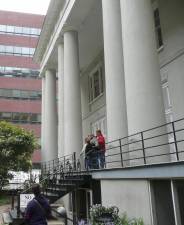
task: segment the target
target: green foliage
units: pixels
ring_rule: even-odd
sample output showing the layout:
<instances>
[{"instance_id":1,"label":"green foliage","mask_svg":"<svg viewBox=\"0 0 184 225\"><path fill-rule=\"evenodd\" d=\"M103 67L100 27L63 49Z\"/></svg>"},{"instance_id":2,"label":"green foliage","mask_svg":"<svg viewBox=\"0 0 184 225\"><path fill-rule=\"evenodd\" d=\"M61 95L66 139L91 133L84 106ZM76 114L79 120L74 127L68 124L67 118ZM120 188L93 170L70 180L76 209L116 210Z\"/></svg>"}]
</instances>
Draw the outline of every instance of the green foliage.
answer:
<instances>
[{"instance_id":1,"label":"green foliage","mask_svg":"<svg viewBox=\"0 0 184 225\"><path fill-rule=\"evenodd\" d=\"M9 170L18 171L20 170L27 171L31 168L31 156L35 148L37 147L36 140L32 132L26 131L23 128L17 127L12 124L3 121L1 122L0 123L0 158L1 162L0 171L0 190L5 180L11 178L10 176L11 176L8 172Z\"/></svg>"},{"instance_id":2,"label":"green foliage","mask_svg":"<svg viewBox=\"0 0 184 225\"><path fill-rule=\"evenodd\" d=\"M124 213L121 217L120 215L117 221L116 221L114 225L144 225L143 219L142 218L138 218L137 220L137 218L129 219L126 213Z\"/></svg>"},{"instance_id":3,"label":"green foliage","mask_svg":"<svg viewBox=\"0 0 184 225\"><path fill-rule=\"evenodd\" d=\"M0 193L0 207L1 205L10 204L11 200L10 202L10 197L6 195L4 195Z\"/></svg>"},{"instance_id":4,"label":"green foliage","mask_svg":"<svg viewBox=\"0 0 184 225\"><path fill-rule=\"evenodd\" d=\"M105 207L101 205L97 204L98 205L93 205L90 210L90 214L91 220L95 222L98 221L99 218L105 216L103 215L108 215L113 218L114 221L118 219L118 213L119 211L117 207L115 206Z\"/></svg>"},{"instance_id":5,"label":"green foliage","mask_svg":"<svg viewBox=\"0 0 184 225\"><path fill-rule=\"evenodd\" d=\"M119 209L115 206L105 207L101 205L93 205L90 210L90 219L92 223L92 225L103 225L103 223L99 223L98 220L102 215L107 214L112 215L110 216L114 219L113 220L112 224L115 225L144 225L143 219L139 218L131 218L133 219L128 218L127 214L125 213L121 216L118 215Z\"/></svg>"}]
</instances>

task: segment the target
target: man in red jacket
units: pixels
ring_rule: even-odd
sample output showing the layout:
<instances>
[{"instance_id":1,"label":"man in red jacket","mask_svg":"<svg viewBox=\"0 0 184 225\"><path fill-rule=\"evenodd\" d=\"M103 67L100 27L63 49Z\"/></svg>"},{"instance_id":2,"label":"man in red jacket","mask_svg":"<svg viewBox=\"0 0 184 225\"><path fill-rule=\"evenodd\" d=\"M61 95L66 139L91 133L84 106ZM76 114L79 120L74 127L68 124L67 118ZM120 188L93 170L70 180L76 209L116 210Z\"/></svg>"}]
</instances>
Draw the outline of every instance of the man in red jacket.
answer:
<instances>
[{"instance_id":1,"label":"man in red jacket","mask_svg":"<svg viewBox=\"0 0 184 225\"><path fill-rule=\"evenodd\" d=\"M100 168L104 168L105 164L105 139L103 135L102 134L101 130L97 130L96 133L98 143L99 151L99 166Z\"/></svg>"}]
</instances>

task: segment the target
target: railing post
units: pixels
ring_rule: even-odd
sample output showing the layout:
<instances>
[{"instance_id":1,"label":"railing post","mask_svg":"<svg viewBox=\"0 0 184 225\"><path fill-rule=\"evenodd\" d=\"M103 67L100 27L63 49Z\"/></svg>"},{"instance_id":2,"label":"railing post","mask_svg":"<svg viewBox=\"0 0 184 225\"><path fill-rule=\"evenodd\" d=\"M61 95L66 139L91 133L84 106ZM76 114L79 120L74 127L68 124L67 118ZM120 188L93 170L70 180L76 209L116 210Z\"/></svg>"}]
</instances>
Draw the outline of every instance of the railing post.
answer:
<instances>
[{"instance_id":1,"label":"railing post","mask_svg":"<svg viewBox=\"0 0 184 225\"><path fill-rule=\"evenodd\" d=\"M75 172L76 170L76 152L74 152L73 155L73 166Z\"/></svg>"},{"instance_id":2,"label":"railing post","mask_svg":"<svg viewBox=\"0 0 184 225\"><path fill-rule=\"evenodd\" d=\"M66 169L66 157L64 155L64 166L63 170L65 173Z\"/></svg>"},{"instance_id":3,"label":"railing post","mask_svg":"<svg viewBox=\"0 0 184 225\"><path fill-rule=\"evenodd\" d=\"M123 163L123 155L122 150L121 139L119 139L120 150L121 162L122 168L124 166Z\"/></svg>"},{"instance_id":4,"label":"railing post","mask_svg":"<svg viewBox=\"0 0 184 225\"><path fill-rule=\"evenodd\" d=\"M174 141L176 152L177 161L179 161L179 156L177 142L176 135L175 126L174 122L172 122L172 126L174 138Z\"/></svg>"},{"instance_id":5,"label":"railing post","mask_svg":"<svg viewBox=\"0 0 184 225\"><path fill-rule=\"evenodd\" d=\"M54 173L55 165L55 160L53 158L53 171Z\"/></svg>"},{"instance_id":6,"label":"railing post","mask_svg":"<svg viewBox=\"0 0 184 225\"><path fill-rule=\"evenodd\" d=\"M18 194L17 205L17 218L21 217L20 216L20 192L16 193Z\"/></svg>"},{"instance_id":7,"label":"railing post","mask_svg":"<svg viewBox=\"0 0 184 225\"><path fill-rule=\"evenodd\" d=\"M143 132L139 133L141 134L141 138L142 146L143 154L144 164L146 164L146 160L145 151L144 141Z\"/></svg>"},{"instance_id":8,"label":"railing post","mask_svg":"<svg viewBox=\"0 0 184 225\"><path fill-rule=\"evenodd\" d=\"M14 196L15 198L15 192L12 193L12 197L11 201L12 199L11 204L11 209L14 210L14 205L15 201Z\"/></svg>"}]
</instances>

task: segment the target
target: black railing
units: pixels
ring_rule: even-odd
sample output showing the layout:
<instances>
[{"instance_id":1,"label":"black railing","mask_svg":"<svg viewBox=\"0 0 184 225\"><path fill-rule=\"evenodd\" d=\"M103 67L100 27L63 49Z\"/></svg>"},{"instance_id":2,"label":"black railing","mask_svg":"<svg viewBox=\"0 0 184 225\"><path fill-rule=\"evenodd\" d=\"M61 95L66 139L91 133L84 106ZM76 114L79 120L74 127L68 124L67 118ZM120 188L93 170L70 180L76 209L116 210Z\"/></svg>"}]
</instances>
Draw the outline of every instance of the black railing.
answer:
<instances>
[{"instance_id":1,"label":"black railing","mask_svg":"<svg viewBox=\"0 0 184 225\"><path fill-rule=\"evenodd\" d=\"M180 161L184 160L184 119L180 119L169 123L139 132L126 137L120 139L114 140L106 144L106 149L105 158L106 168L121 167L150 164Z\"/></svg>"},{"instance_id":2,"label":"black railing","mask_svg":"<svg viewBox=\"0 0 184 225\"><path fill-rule=\"evenodd\" d=\"M121 168L140 165L145 165L161 163L166 163L180 161L184 160L184 118L169 123L139 132L122 138L111 141L106 144L105 160L105 164L104 168L100 168L100 164L96 166L91 165L91 169L104 169ZM85 156L81 156L80 159L81 166L83 164L82 170L85 170L84 161ZM95 162L98 164L99 160Z\"/></svg>"},{"instance_id":3,"label":"black railing","mask_svg":"<svg viewBox=\"0 0 184 225\"><path fill-rule=\"evenodd\" d=\"M98 151L94 152L95 158L96 159L95 163L99 164L87 169L95 170L121 168L129 167L133 167L139 165L145 165L165 163L171 163L180 161L184 161L184 118L166 124L149 129L106 143L105 161L104 168L100 167L100 157L98 157ZM77 160L75 151L73 154L68 155L46 162L42 163L40 182L43 188L48 185L48 182L52 182L53 186L58 180L64 179L71 176L71 178L75 175L82 176L82 174L88 172L84 165L85 157L84 155ZM21 193L28 193L31 189L31 184L27 189ZM20 213L20 203L18 198L18 216Z\"/></svg>"},{"instance_id":4,"label":"black railing","mask_svg":"<svg viewBox=\"0 0 184 225\"><path fill-rule=\"evenodd\" d=\"M128 166L145 165L160 163L166 163L184 160L184 118L166 124L149 129L106 143L105 162L104 168L101 168L100 165L90 166L92 167L87 169L102 169L123 168ZM54 172L59 170L65 172L83 172L87 170L85 166L85 156L83 155L76 160L76 156L74 152L73 154L61 157L54 160L48 162L42 163L42 173L49 175ZM96 163L98 164L101 160L96 155ZM94 154L99 155L95 151Z\"/></svg>"},{"instance_id":5,"label":"black railing","mask_svg":"<svg viewBox=\"0 0 184 225\"><path fill-rule=\"evenodd\" d=\"M43 162L41 165L41 172L42 176L43 174L47 176L47 177L51 175L52 174L56 174L57 172L64 173L69 173L80 172L80 166L77 162L76 157L76 153L74 152L75 153L71 154L52 160L51 160L47 162Z\"/></svg>"}]
</instances>

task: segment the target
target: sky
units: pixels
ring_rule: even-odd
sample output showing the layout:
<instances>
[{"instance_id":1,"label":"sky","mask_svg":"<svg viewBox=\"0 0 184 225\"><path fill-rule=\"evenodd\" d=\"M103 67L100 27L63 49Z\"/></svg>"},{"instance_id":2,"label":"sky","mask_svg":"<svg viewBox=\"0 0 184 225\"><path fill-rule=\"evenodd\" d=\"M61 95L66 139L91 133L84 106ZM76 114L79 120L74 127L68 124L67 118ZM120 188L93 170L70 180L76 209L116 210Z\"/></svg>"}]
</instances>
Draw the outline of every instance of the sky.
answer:
<instances>
[{"instance_id":1,"label":"sky","mask_svg":"<svg viewBox=\"0 0 184 225\"><path fill-rule=\"evenodd\" d=\"M31 13L36 14L40 14L45 15L47 11L47 10L50 0L0 0L0 10L14 11L19 12Z\"/></svg>"}]
</instances>

